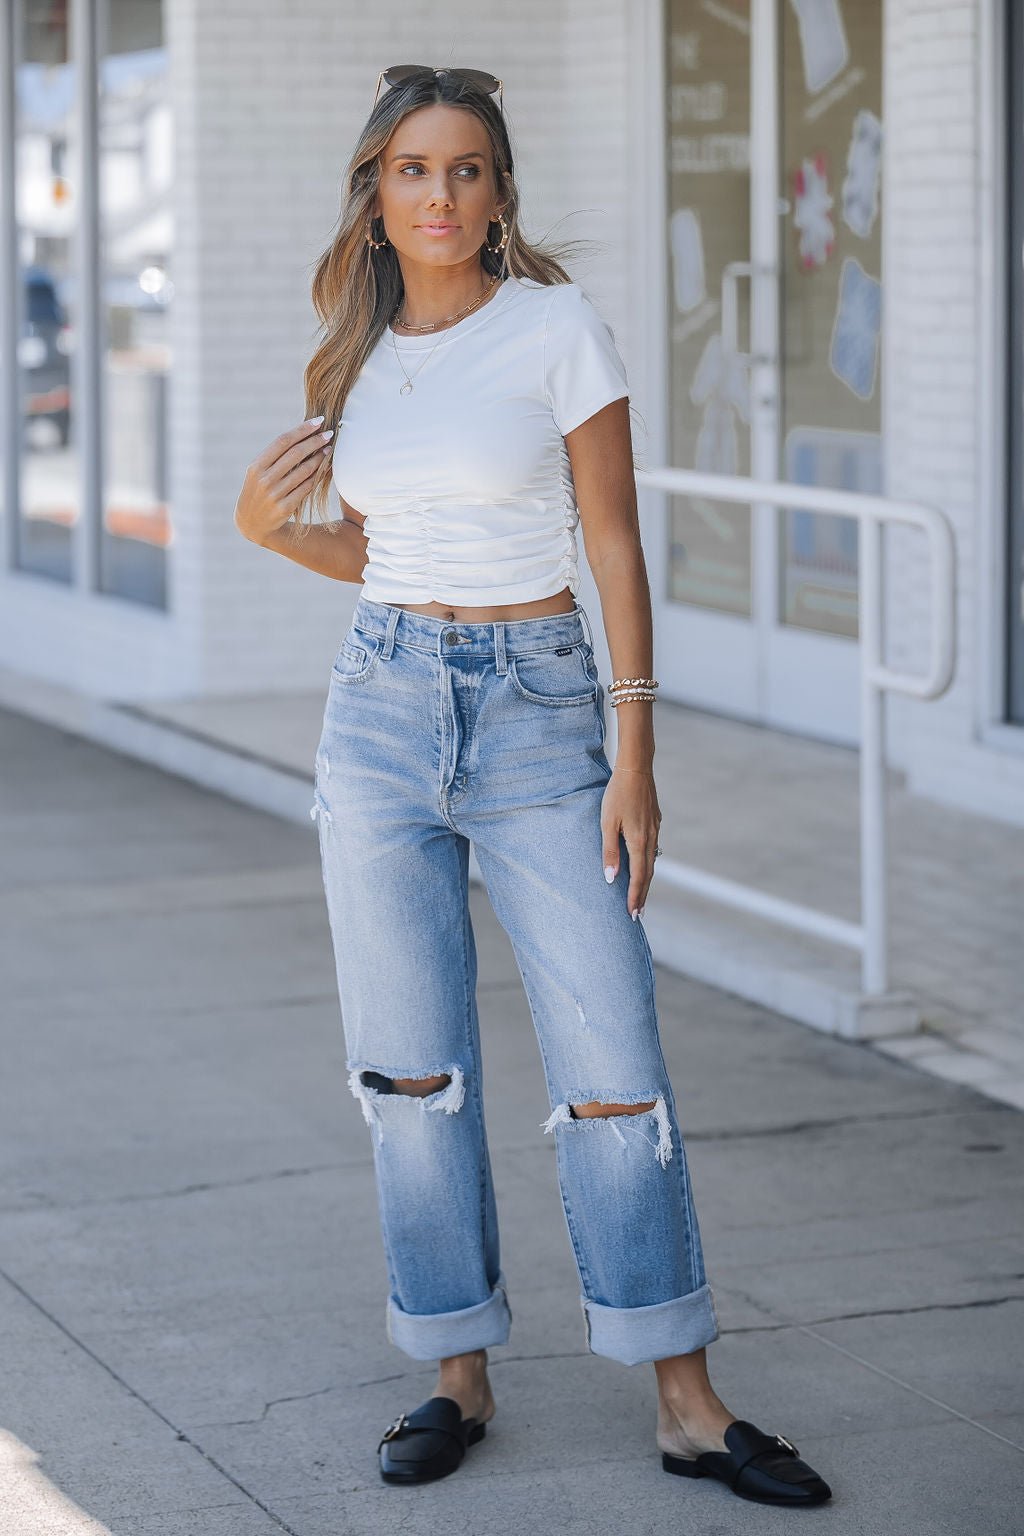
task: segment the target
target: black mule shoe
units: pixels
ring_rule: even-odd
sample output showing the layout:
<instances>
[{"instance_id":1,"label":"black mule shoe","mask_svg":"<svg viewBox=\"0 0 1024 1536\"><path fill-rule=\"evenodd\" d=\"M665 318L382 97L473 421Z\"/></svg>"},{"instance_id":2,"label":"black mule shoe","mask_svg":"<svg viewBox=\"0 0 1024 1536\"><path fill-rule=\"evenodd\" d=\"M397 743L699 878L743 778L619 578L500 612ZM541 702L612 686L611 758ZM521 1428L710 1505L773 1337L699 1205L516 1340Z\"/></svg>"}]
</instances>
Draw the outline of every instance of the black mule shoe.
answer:
<instances>
[{"instance_id":1,"label":"black mule shoe","mask_svg":"<svg viewBox=\"0 0 1024 1536\"><path fill-rule=\"evenodd\" d=\"M724 1431L726 1452L706 1452L691 1459L663 1451L662 1464L665 1471L693 1478L709 1476L724 1482L738 1496L757 1502L776 1505L817 1505L831 1497L831 1488L808 1464L799 1458L797 1448L781 1435L768 1435L749 1421L735 1420Z\"/></svg>"},{"instance_id":2,"label":"black mule shoe","mask_svg":"<svg viewBox=\"0 0 1024 1536\"><path fill-rule=\"evenodd\" d=\"M418 1483L438 1479L455 1471L462 1462L467 1446L477 1442L486 1434L486 1423L472 1418L462 1419L460 1406L453 1398L435 1395L409 1413L402 1413L388 1426L377 1446L382 1477L387 1481L397 1483Z\"/></svg>"}]
</instances>

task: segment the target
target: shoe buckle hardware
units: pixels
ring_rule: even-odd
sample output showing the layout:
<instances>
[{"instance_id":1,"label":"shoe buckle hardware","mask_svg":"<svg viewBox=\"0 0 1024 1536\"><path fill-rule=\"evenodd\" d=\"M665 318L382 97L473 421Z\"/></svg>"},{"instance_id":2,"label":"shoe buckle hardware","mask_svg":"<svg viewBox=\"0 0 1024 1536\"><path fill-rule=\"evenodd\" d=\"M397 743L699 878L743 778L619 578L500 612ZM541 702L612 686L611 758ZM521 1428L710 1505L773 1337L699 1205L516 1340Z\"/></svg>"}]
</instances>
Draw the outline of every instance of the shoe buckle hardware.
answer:
<instances>
[{"instance_id":1,"label":"shoe buckle hardware","mask_svg":"<svg viewBox=\"0 0 1024 1536\"><path fill-rule=\"evenodd\" d=\"M382 1437L382 1443L395 1437L407 1421L407 1415L403 1411L387 1428Z\"/></svg>"},{"instance_id":2,"label":"shoe buckle hardware","mask_svg":"<svg viewBox=\"0 0 1024 1536\"><path fill-rule=\"evenodd\" d=\"M778 1443L783 1447L796 1454L798 1454L797 1449L790 1441L780 1434L776 1433L775 1437Z\"/></svg>"}]
</instances>

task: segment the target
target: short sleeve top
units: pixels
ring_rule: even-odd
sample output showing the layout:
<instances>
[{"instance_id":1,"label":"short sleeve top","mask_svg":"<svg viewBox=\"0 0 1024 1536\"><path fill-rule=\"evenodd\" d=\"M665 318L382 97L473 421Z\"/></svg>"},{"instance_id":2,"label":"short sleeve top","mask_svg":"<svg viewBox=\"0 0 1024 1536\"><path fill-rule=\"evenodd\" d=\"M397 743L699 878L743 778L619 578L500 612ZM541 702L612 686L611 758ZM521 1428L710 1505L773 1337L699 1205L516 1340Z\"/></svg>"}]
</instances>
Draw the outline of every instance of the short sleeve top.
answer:
<instances>
[{"instance_id":1,"label":"short sleeve top","mask_svg":"<svg viewBox=\"0 0 1024 1536\"><path fill-rule=\"evenodd\" d=\"M613 400L629 396L627 373L610 328L578 283L543 284L527 278L508 277L481 308L442 332L405 338L386 328L349 392L335 436L333 479L341 498L364 517L368 546L362 593L371 600L479 606L524 602L579 586L577 535L579 516L565 436ZM408 377L413 390L400 393Z\"/></svg>"}]
</instances>

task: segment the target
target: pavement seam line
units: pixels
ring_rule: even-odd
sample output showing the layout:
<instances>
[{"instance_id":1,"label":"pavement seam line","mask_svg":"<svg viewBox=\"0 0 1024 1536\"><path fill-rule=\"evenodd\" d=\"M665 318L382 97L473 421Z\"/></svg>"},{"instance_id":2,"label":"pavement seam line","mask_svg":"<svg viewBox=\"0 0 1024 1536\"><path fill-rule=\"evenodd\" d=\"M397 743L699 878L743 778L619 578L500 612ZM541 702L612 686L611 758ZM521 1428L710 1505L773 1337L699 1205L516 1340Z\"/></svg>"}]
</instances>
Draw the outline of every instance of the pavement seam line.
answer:
<instances>
[{"instance_id":1,"label":"pavement seam line","mask_svg":"<svg viewBox=\"0 0 1024 1536\"><path fill-rule=\"evenodd\" d=\"M956 1302L940 1302L902 1308L886 1308L826 1316L812 1319L808 1322L780 1320L763 1324L722 1326L722 1335L784 1330L798 1328L808 1328L829 1323L887 1316L904 1316L942 1310L962 1310L1000 1305L1017 1300L1024 1300L1024 1293L1012 1293L1005 1296ZM748 1296L742 1296L748 1303L767 1313L771 1310L764 1304ZM733 1294L743 1294L723 1284L722 1290L726 1293L731 1289Z\"/></svg>"},{"instance_id":2,"label":"pavement seam line","mask_svg":"<svg viewBox=\"0 0 1024 1536\"><path fill-rule=\"evenodd\" d=\"M956 1418L978 1429L983 1433L1023 1453L1024 1446L992 1429L940 1399L917 1387L832 1340L816 1332L814 1328L802 1324L797 1325L801 1331L832 1349L846 1356L864 1368L881 1376L914 1395L946 1411Z\"/></svg>"},{"instance_id":3,"label":"pavement seam line","mask_svg":"<svg viewBox=\"0 0 1024 1536\"><path fill-rule=\"evenodd\" d=\"M1013 1106L996 1101L987 1100L983 1106L952 1105L937 1109L927 1109L911 1113L894 1110L865 1115L838 1116L833 1118L813 1119L745 1130L702 1131L690 1129L686 1133L687 1142L714 1142L752 1139L869 1124L906 1123L928 1119L960 1116L966 1113L978 1113L982 1110L994 1109L997 1113L1008 1111L1013 1112ZM973 1085L954 1084L957 1087Z\"/></svg>"},{"instance_id":4,"label":"pavement seam line","mask_svg":"<svg viewBox=\"0 0 1024 1536\"><path fill-rule=\"evenodd\" d=\"M223 1181L207 1181L168 1189L130 1193L89 1200L39 1203L21 1206L0 1206L0 1216L7 1215L14 1216L116 1207L120 1205L179 1198L196 1194L268 1184L294 1177L308 1177L327 1172L345 1172L365 1168L366 1158L361 1156L350 1160L275 1170L260 1174L247 1175Z\"/></svg>"},{"instance_id":5,"label":"pavement seam line","mask_svg":"<svg viewBox=\"0 0 1024 1536\"><path fill-rule=\"evenodd\" d=\"M286 1522L186 1432L181 1429L154 1404L135 1388L55 1315L39 1301L7 1271L0 1266L0 1277L79 1350L93 1361L120 1387L174 1433L177 1440L187 1443L215 1470L235 1487L270 1519L288 1536L300 1536L299 1532Z\"/></svg>"}]
</instances>

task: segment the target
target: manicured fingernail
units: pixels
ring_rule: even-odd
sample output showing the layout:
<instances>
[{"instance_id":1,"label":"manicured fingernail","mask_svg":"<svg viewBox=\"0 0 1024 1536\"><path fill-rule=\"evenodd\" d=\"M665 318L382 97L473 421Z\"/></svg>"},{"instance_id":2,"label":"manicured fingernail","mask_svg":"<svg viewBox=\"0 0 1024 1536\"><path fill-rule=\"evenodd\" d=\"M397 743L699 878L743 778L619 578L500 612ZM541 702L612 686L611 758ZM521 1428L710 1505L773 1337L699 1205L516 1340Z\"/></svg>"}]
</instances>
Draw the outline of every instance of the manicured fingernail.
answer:
<instances>
[{"instance_id":1,"label":"manicured fingernail","mask_svg":"<svg viewBox=\"0 0 1024 1536\"><path fill-rule=\"evenodd\" d=\"M642 917L644 913L645 909L645 903L639 910L638 915Z\"/></svg>"},{"instance_id":2,"label":"manicured fingernail","mask_svg":"<svg viewBox=\"0 0 1024 1536\"><path fill-rule=\"evenodd\" d=\"M639 914L639 909L635 909L630 913L632 921L636 921Z\"/></svg>"},{"instance_id":3,"label":"manicured fingernail","mask_svg":"<svg viewBox=\"0 0 1024 1536\"><path fill-rule=\"evenodd\" d=\"M310 418L303 424L314 425L321 423L325 418L323 414L321 414L313 418Z\"/></svg>"},{"instance_id":4,"label":"manicured fingernail","mask_svg":"<svg viewBox=\"0 0 1024 1536\"><path fill-rule=\"evenodd\" d=\"M607 883L612 883L615 878L615 871L614 867L609 865L610 866L605 866L604 874Z\"/></svg>"}]
</instances>

